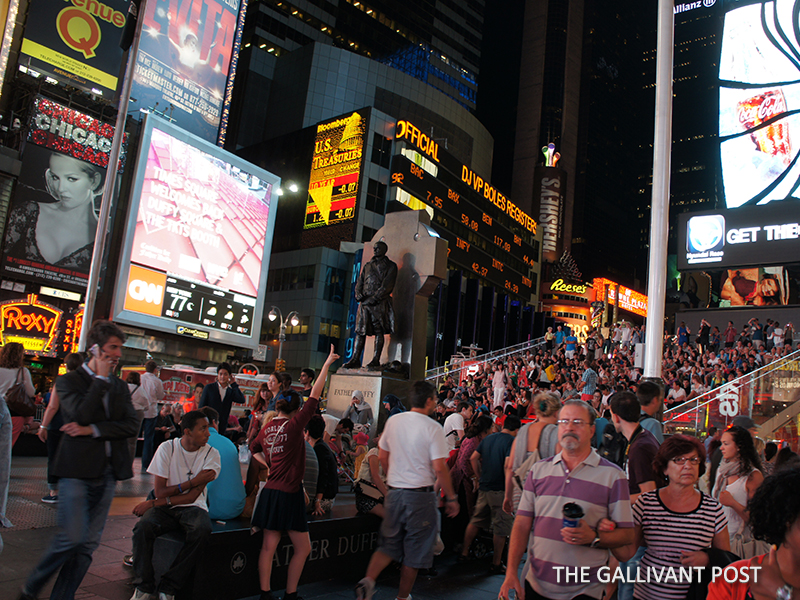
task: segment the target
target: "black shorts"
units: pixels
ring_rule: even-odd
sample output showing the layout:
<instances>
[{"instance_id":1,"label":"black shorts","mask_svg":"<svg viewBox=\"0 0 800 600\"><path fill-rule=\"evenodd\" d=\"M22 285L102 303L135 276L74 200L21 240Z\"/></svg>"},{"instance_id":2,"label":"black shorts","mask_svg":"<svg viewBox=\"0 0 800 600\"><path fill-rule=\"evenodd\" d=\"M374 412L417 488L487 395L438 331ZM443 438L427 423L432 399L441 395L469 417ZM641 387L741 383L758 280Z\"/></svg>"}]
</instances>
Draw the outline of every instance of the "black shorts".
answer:
<instances>
[{"instance_id":1,"label":"black shorts","mask_svg":"<svg viewBox=\"0 0 800 600\"><path fill-rule=\"evenodd\" d=\"M275 531L293 531L308 532L308 526L305 508L305 499L303 490L293 493L264 488L260 493L257 503L253 511L251 525L260 529Z\"/></svg>"}]
</instances>

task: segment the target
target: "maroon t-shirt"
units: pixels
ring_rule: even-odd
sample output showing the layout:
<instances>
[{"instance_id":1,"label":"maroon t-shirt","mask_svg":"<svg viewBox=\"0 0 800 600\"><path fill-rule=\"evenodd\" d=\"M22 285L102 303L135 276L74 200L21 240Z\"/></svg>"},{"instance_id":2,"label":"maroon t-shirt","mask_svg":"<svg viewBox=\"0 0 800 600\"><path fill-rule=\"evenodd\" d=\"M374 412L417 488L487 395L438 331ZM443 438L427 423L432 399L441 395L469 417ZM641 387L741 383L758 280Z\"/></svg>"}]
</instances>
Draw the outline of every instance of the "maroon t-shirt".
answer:
<instances>
[{"instance_id":1,"label":"maroon t-shirt","mask_svg":"<svg viewBox=\"0 0 800 600\"><path fill-rule=\"evenodd\" d=\"M304 430L311 418L316 412L319 400L315 398L309 398L299 412L290 419L280 416L273 419L260 433L251 446L252 453L263 452L270 467L269 477L265 484L266 488L277 490L289 493L295 493L301 490L305 468L305 453Z\"/></svg>"},{"instance_id":2,"label":"maroon t-shirt","mask_svg":"<svg viewBox=\"0 0 800 600\"><path fill-rule=\"evenodd\" d=\"M658 483L659 480L652 465L654 458L660 447L656 438L647 430L639 426L632 443L629 445L626 472L628 478L630 495L640 493L640 484L650 481Z\"/></svg>"}]
</instances>

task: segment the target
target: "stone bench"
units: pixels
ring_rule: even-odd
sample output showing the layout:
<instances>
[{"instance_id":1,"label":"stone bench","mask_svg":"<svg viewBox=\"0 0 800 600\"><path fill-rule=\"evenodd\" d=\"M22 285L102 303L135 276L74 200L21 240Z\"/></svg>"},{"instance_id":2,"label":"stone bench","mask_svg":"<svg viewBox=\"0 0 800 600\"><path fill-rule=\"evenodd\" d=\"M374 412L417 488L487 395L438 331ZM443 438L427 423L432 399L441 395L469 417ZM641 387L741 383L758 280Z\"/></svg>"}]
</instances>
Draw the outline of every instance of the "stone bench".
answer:
<instances>
[{"instance_id":1,"label":"stone bench","mask_svg":"<svg viewBox=\"0 0 800 600\"><path fill-rule=\"evenodd\" d=\"M199 558L188 584L178 595L179 600L230 600L254 596L260 593L258 574L258 559L263 537L261 533L251 534L249 519L237 519L222 523L212 521L212 533L205 552ZM309 532L311 540L311 551L299 585L345 576L362 577L373 551L377 548L380 519L371 515L358 515L354 506L345 493L340 495L341 504L334 506L330 514L321 517L309 516ZM154 568L157 580L169 567L183 545L183 535L173 533L159 537L154 544ZM285 589L289 561L292 555L292 547L288 535L283 535L273 561L272 590Z\"/></svg>"}]
</instances>

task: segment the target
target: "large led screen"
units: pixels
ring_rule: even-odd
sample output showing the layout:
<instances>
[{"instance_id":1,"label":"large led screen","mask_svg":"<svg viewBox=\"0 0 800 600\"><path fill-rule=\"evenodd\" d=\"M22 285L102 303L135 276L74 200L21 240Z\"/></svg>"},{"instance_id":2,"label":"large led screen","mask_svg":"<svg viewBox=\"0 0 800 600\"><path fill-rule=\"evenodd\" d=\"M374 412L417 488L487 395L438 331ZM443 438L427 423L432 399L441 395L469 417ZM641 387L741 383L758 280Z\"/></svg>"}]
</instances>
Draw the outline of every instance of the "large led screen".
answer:
<instances>
[{"instance_id":1,"label":"large led screen","mask_svg":"<svg viewBox=\"0 0 800 600\"><path fill-rule=\"evenodd\" d=\"M22 166L11 202L6 226L1 270L4 274L81 293L85 292L94 248L95 237L114 130L114 126L39 96L35 100L27 142L22 157ZM118 167L122 171L125 158L124 148Z\"/></svg>"},{"instance_id":2,"label":"large led screen","mask_svg":"<svg viewBox=\"0 0 800 600\"><path fill-rule=\"evenodd\" d=\"M274 225L273 191L279 184L278 178L152 115L147 118L137 165L137 176L128 219L128 230L119 272L115 308L118 320L164 331L252 347L258 344L268 261Z\"/></svg>"},{"instance_id":3,"label":"large led screen","mask_svg":"<svg viewBox=\"0 0 800 600\"><path fill-rule=\"evenodd\" d=\"M747 1L749 2L726 2L726 9L719 71L720 83L720 106L719 127L722 180L727 208L765 204L776 201L799 198L800 170L797 159L800 140L800 38L794 17L800 8L799 0Z\"/></svg>"},{"instance_id":4,"label":"large led screen","mask_svg":"<svg viewBox=\"0 0 800 600\"><path fill-rule=\"evenodd\" d=\"M318 124L310 175L304 229L315 228L340 223L354 219L357 199L359 194L363 153L365 147L369 111L363 110Z\"/></svg>"},{"instance_id":5,"label":"large led screen","mask_svg":"<svg viewBox=\"0 0 800 600\"><path fill-rule=\"evenodd\" d=\"M180 127L210 142L216 142L224 107L227 82L238 29L240 0L148 0L145 11L142 36L136 63L133 89L134 107L162 114Z\"/></svg>"}]
</instances>

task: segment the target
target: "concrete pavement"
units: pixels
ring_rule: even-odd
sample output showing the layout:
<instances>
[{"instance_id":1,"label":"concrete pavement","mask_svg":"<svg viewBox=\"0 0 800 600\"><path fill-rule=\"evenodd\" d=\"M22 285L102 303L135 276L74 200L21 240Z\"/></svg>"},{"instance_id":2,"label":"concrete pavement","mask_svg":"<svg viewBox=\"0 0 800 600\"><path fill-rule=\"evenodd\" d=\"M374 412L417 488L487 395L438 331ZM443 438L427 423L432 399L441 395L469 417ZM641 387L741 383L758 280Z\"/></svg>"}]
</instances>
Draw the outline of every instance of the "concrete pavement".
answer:
<instances>
[{"instance_id":1,"label":"concrete pavement","mask_svg":"<svg viewBox=\"0 0 800 600\"><path fill-rule=\"evenodd\" d=\"M16 527L2 530L5 548L0 557L0 600L15 600L25 579L37 563L54 533L56 509L39 501L47 492L45 473L46 457L14 457L12 463L8 517ZM132 480L118 483L116 494L100 545L94 554L93 563L76 596L76 600L128 600L132 594L132 570L122 565L123 555L130 553L132 529L137 519L130 510L152 487L151 476L141 472L138 458L134 466L135 475ZM447 552L436 560L435 568L440 572L437 577L419 577L412 596L416 600L494 600L500 587L503 577L487 575L488 559L456 565L454 554ZM353 586L363 576L363 572L343 573L334 580L299 586L300 595L307 600L340 600L353 598ZM396 595L399 572L391 566L378 583L375 600L391 600ZM350 494L340 494L336 503L353 502ZM48 598L52 581L39 597Z\"/></svg>"}]
</instances>

